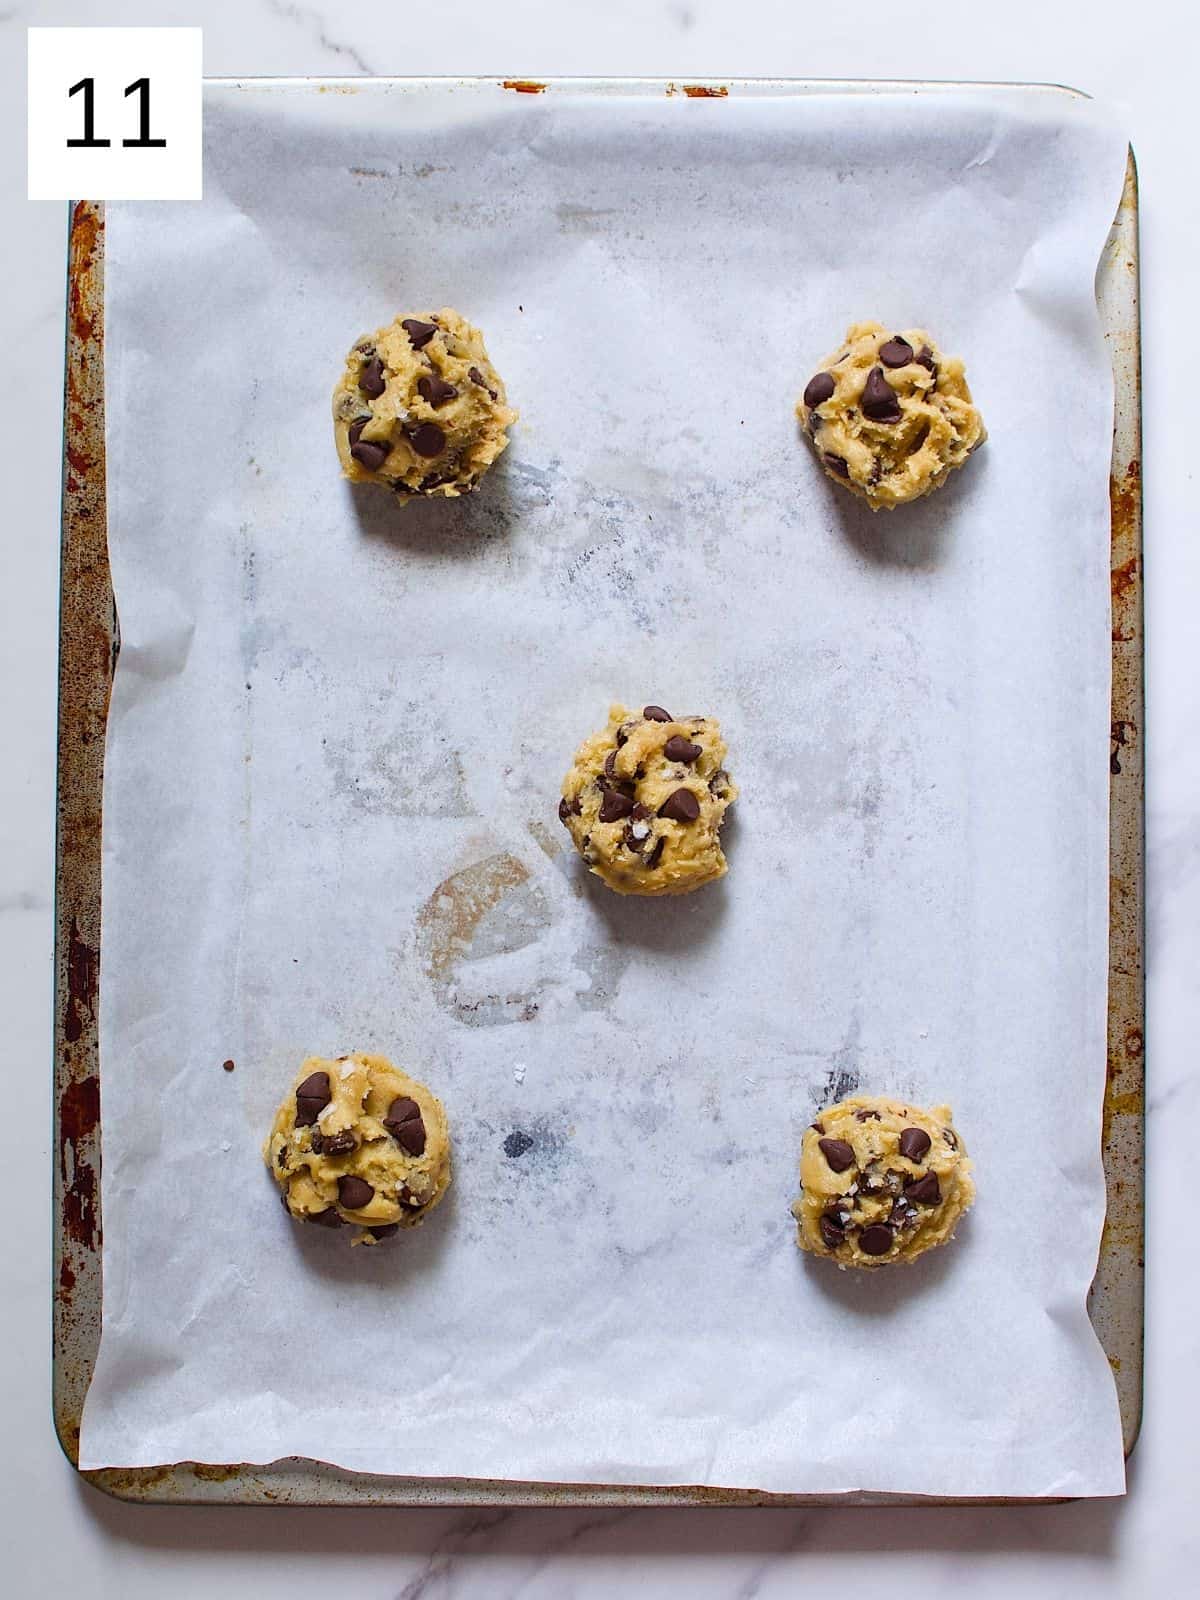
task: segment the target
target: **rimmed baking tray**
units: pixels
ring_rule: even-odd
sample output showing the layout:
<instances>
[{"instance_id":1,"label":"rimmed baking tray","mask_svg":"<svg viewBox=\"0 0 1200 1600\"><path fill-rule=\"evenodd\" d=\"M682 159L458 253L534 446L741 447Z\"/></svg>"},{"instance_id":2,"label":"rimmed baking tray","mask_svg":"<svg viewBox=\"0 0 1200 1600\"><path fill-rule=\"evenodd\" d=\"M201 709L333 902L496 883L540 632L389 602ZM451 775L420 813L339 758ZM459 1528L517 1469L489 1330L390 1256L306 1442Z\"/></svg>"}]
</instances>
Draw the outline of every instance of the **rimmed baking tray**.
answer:
<instances>
[{"instance_id":1,"label":"rimmed baking tray","mask_svg":"<svg viewBox=\"0 0 1200 1600\"><path fill-rule=\"evenodd\" d=\"M77 1466L80 1420L100 1338L102 1301L100 1171L102 1141L97 1007L100 949L102 791L105 725L119 638L107 553L104 388L104 214L101 205L80 201L72 208L68 262L60 635L55 949L53 1406L57 1434L70 1461ZM1099 265L1095 288L1116 382L1111 473L1112 705L1110 768L1110 914L1107 1071L1103 1140L1108 1210L1088 1310L1114 1372L1127 1455L1136 1441L1142 1411L1144 1000L1143 963L1143 683L1137 178L1131 152L1122 198ZM86 1480L115 1496L147 1502L391 1505L672 1505L980 1503L877 1494L791 1495L687 1486L590 1485L366 1475L298 1457L264 1466L191 1464L87 1471ZM878 92L896 85L860 82L638 82L640 88L715 100L733 92ZM631 88L631 80L569 80L572 88L613 92ZM555 83L511 79L502 86L515 93L546 93ZM310 80L315 91L356 80ZM1045 85L1047 95L1074 92Z\"/></svg>"}]
</instances>

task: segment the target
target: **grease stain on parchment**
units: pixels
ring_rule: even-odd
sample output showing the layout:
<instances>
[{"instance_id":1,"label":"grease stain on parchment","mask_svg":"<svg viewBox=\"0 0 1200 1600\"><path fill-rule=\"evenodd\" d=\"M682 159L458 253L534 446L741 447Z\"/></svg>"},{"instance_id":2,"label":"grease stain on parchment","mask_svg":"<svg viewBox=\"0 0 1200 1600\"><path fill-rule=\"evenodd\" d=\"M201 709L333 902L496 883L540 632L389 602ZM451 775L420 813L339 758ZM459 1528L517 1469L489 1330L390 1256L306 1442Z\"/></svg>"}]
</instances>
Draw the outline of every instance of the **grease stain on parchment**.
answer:
<instances>
[{"instance_id":1,"label":"grease stain on parchment","mask_svg":"<svg viewBox=\"0 0 1200 1600\"><path fill-rule=\"evenodd\" d=\"M575 955L576 964L588 978L588 986L576 992L576 1002L585 1011L604 1010L616 997L621 978L630 963L632 952L628 947L604 942L584 945Z\"/></svg>"},{"instance_id":2,"label":"grease stain on parchment","mask_svg":"<svg viewBox=\"0 0 1200 1600\"><path fill-rule=\"evenodd\" d=\"M857 1010L850 1016L844 1041L833 1053L824 1084L817 1097L819 1106L826 1107L839 1103L846 1098L859 1092L862 1066L862 1019Z\"/></svg>"},{"instance_id":3,"label":"grease stain on parchment","mask_svg":"<svg viewBox=\"0 0 1200 1600\"><path fill-rule=\"evenodd\" d=\"M361 716L338 736L328 736L322 750L338 791L357 809L371 815L452 818L475 816L462 758L441 727L435 725L419 699L400 700L389 690L364 701Z\"/></svg>"},{"instance_id":4,"label":"grease stain on parchment","mask_svg":"<svg viewBox=\"0 0 1200 1600\"><path fill-rule=\"evenodd\" d=\"M600 234L606 232L610 225L607 219L618 214L613 208L593 208L561 201L554 209L560 231L564 233L589 234Z\"/></svg>"},{"instance_id":5,"label":"grease stain on parchment","mask_svg":"<svg viewBox=\"0 0 1200 1600\"><path fill-rule=\"evenodd\" d=\"M486 1026L532 1020L538 1013L541 983L504 985L473 982L470 968L474 963L489 962L488 978L495 978L496 958L510 955L536 942L551 924L554 915L544 892L520 860L502 851L458 871L437 886L417 915L417 943L421 962L439 1005L468 1026Z\"/></svg>"},{"instance_id":6,"label":"grease stain on parchment","mask_svg":"<svg viewBox=\"0 0 1200 1600\"><path fill-rule=\"evenodd\" d=\"M504 1136L501 1147L504 1155L512 1165L527 1169L538 1167L557 1167L568 1147L568 1134L561 1125L543 1115L537 1115L516 1125Z\"/></svg>"},{"instance_id":7,"label":"grease stain on parchment","mask_svg":"<svg viewBox=\"0 0 1200 1600\"><path fill-rule=\"evenodd\" d=\"M440 1008L468 1026L490 1026L532 1021L548 1006L573 1005L584 1011L606 1010L616 999L620 981L631 960L631 951L594 934L578 912L578 898L572 895L567 909L551 883L545 884L516 856L502 849L451 874L436 887L418 911L415 924L415 953Z\"/></svg>"},{"instance_id":8,"label":"grease stain on parchment","mask_svg":"<svg viewBox=\"0 0 1200 1600\"><path fill-rule=\"evenodd\" d=\"M563 853L564 848L561 834L554 832L545 822L535 818L527 822L527 829L536 844L550 860L557 860Z\"/></svg>"},{"instance_id":9,"label":"grease stain on parchment","mask_svg":"<svg viewBox=\"0 0 1200 1600\"><path fill-rule=\"evenodd\" d=\"M559 575L559 582L593 612L602 612L615 606L644 633L654 634L667 615L677 621L678 599L670 584L661 581L661 570L668 559L666 529L641 531L647 512L629 497L586 483L580 487L574 516L581 533L580 541Z\"/></svg>"}]
</instances>

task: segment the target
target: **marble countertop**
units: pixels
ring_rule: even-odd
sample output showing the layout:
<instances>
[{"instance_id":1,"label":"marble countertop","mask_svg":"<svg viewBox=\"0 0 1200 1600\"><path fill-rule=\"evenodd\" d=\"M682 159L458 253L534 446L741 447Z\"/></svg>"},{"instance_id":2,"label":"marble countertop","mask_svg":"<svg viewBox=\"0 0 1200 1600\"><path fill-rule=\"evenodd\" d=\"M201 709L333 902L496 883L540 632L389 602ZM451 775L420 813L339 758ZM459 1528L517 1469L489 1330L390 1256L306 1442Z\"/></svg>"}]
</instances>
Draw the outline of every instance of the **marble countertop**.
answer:
<instances>
[{"instance_id":1,"label":"marble countertop","mask_svg":"<svg viewBox=\"0 0 1200 1600\"><path fill-rule=\"evenodd\" d=\"M1200 1432L1200 1283L1192 1263L1188 1130L1200 1111L1194 1049L1200 1034L1200 692L1200 546L1182 508L1194 490L1190 358L1167 359L1170 328L1190 328L1200 221L1192 142L1181 135L1200 24L1175 0L1147 0L1134 10L1113 0L1010 0L949 15L869 3L851 9L786 0L524 0L516 8L447 0L438 7L347 8L328 0L134 4L134 0L41 2L0 8L0 192L6 484L0 626L7 721L16 749L0 769L0 972L9 1045L5 1298L0 1375L6 1442L0 1467L0 1533L14 1592L33 1597L81 1587L98 1595L208 1597L217 1589L272 1600L322 1587L385 1600L452 1597L783 1596L812 1583L857 1589L873 1579L909 1588L969 1582L973 1596L1130 1596L1182 1590L1200 1558L1195 1502ZM1145 420L1148 819L1148 1268L1146 1416L1125 1499L1036 1509L365 1512L137 1508L109 1500L81 1484L60 1454L50 1425L48 1183L58 521L66 207L24 200L24 29L29 25L203 24L208 74L768 75L1060 81L1109 99L1126 119L1141 165Z\"/></svg>"}]
</instances>

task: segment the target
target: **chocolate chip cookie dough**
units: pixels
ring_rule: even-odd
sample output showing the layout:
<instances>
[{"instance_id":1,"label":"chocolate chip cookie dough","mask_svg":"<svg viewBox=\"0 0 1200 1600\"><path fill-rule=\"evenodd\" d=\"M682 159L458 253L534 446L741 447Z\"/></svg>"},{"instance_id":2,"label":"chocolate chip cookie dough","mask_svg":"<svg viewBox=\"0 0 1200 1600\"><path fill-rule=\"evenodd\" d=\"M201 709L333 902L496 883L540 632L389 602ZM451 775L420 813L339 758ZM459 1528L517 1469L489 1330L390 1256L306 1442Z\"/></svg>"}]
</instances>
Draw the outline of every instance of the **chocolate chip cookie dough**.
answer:
<instances>
[{"instance_id":1,"label":"chocolate chip cookie dough","mask_svg":"<svg viewBox=\"0 0 1200 1600\"><path fill-rule=\"evenodd\" d=\"M843 1267L870 1268L911 1261L930 1248L946 1243L975 1196L970 1164L946 1106L927 1111L883 1097L858 1096L824 1110L803 1136L800 1169L803 1194L791 1207L798 1224L798 1244L803 1250L828 1257Z\"/></svg>"},{"instance_id":2,"label":"chocolate chip cookie dough","mask_svg":"<svg viewBox=\"0 0 1200 1600\"><path fill-rule=\"evenodd\" d=\"M433 313L402 317L358 341L347 357L345 370L332 395L335 439L343 474L353 481L380 483L403 498L463 495L474 490L483 474L508 445L507 429L518 414L507 406L503 382L489 360L480 331L449 307Z\"/></svg>"},{"instance_id":3,"label":"chocolate chip cookie dough","mask_svg":"<svg viewBox=\"0 0 1200 1600\"><path fill-rule=\"evenodd\" d=\"M726 810L739 792L723 765L727 749L716 720L700 716L675 717L659 706L647 705L639 716L616 704L610 708L608 727L583 742L563 783L559 814L584 862L617 893L649 896L686 893L724 875L727 865L718 839Z\"/></svg>"},{"instance_id":4,"label":"chocolate chip cookie dough","mask_svg":"<svg viewBox=\"0 0 1200 1600\"><path fill-rule=\"evenodd\" d=\"M987 438L980 412L973 406L961 359L944 355L926 332L917 328L891 334L878 322L852 324L841 347L825 359L808 383L795 410L828 475L867 501L873 509L891 508L930 493Z\"/></svg>"},{"instance_id":5,"label":"chocolate chip cookie dough","mask_svg":"<svg viewBox=\"0 0 1200 1600\"><path fill-rule=\"evenodd\" d=\"M373 1245L401 1228L416 1226L441 1199L450 1181L449 1139L444 1108L435 1094L380 1056L355 1053L332 1061L314 1057L305 1060L293 1089L278 1111L262 1153L292 1218L329 1227L352 1224L361 1229L351 1243Z\"/></svg>"}]
</instances>

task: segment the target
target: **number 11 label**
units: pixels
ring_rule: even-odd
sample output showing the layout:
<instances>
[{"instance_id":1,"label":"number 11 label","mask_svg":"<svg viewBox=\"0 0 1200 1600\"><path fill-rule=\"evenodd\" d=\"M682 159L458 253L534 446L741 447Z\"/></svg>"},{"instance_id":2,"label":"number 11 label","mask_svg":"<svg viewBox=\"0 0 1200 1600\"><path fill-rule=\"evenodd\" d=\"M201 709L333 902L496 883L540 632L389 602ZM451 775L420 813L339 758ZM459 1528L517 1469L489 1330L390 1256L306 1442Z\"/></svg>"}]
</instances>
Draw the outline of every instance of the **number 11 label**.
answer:
<instances>
[{"instance_id":1,"label":"number 11 label","mask_svg":"<svg viewBox=\"0 0 1200 1600\"><path fill-rule=\"evenodd\" d=\"M28 33L28 191L30 199L200 199L202 190L202 35L196 28L29 28Z\"/></svg>"}]
</instances>

